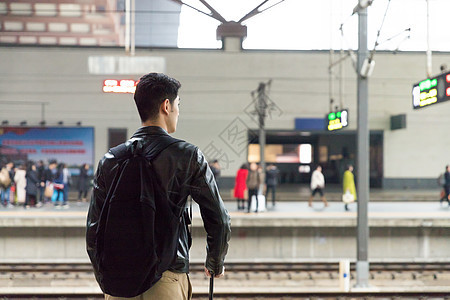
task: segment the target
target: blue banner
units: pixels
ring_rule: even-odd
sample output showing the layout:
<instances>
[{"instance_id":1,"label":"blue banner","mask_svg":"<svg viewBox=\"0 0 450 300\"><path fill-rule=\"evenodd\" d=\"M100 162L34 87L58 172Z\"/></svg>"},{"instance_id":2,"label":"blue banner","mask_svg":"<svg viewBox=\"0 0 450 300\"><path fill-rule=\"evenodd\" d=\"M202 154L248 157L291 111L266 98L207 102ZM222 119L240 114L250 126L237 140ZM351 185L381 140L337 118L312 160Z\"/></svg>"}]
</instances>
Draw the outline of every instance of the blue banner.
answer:
<instances>
[{"instance_id":1,"label":"blue banner","mask_svg":"<svg viewBox=\"0 0 450 300\"><path fill-rule=\"evenodd\" d=\"M23 163L27 161L31 160L36 162L40 160L47 162L54 159L62 163L66 163L72 170L86 163L92 166L94 162L94 127L38 127L34 128L30 127L0 127L0 158L3 162L8 161L19 162Z\"/></svg>"}]
</instances>

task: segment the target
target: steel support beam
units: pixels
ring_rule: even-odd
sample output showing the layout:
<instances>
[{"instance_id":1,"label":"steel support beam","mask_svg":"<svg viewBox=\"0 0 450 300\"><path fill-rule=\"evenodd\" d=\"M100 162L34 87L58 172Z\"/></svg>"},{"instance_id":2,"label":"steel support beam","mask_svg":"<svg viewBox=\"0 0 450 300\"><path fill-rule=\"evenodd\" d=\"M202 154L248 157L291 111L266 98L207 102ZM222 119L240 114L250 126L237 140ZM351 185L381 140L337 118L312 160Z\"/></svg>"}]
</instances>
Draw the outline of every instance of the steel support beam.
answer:
<instances>
[{"instance_id":1,"label":"steel support beam","mask_svg":"<svg viewBox=\"0 0 450 300\"><path fill-rule=\"evenodd\" d=\"M368 104L368 78L361 76L361 69L364 61L368 55L367 42L367 7L358 11L359 45L357 57L357 101L358 105L357 136L357 188L358 194L357 229L357 261L356 265L357 281L356 287L368 287L369 283L368 241L369 239L368 214L369 192L369 133Z\"/></svg>"}]
</instances>

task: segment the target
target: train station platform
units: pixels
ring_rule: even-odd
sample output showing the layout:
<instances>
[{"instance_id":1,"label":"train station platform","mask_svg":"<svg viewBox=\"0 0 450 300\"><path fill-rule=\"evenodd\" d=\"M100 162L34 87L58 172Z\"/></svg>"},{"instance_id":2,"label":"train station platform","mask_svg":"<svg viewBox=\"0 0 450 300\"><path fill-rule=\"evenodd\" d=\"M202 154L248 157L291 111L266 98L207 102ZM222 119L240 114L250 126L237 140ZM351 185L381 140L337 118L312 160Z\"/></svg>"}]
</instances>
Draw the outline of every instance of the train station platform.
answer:
<instances>
[{"instance_id":1,"label":"train station platform","mask_svg":"<svg viewBox=\"0 0 450 300\"><path fill-rule=\"evenodd\" d=\"M229 250L228 259L239 261L276 259L281 260L304 259L308 260L337 259L356 259L357 203L349 204L350 211L345 211L342 201L330 201L328 207L324 208L323 204L317 197L312 208L307 206L307 197L296 201L278 201L273 208L269 202L267 211L256 213L239 212L235 201L224 201L232 219L232 237ZM450 209L446 203L441 205L438 200L431 201L433 194L429 191L386 191L378 193L382 201L370 201L368 211L370 232L369 247L369 256L375 259L413 259L432 260L447 259L450 246ZM85 248L85 231L88 203L71 201L68 209L57 208L50 204L37 208L25 209L21 207L8 208L0 207L0 233L3 238L0 241L0 256L7 260L38 260L42 259L75 260L87 260ZM191 252L192 259L202 260L205 256L205 235L198 207L194 202L194 216L192 232L194 242ZM406 200L387 201L388 195L402 195ZM429 195L420 202L416 197L420 194Z\"/></svg>"},{"instance_id":2,"label":"train station platform","mask_svg":"<svg viewBox=\"0 0 450 300\"><path fill-rule=\"evenodd\" d=\"M326 195L329 206L325 207L317 195L313 202L313 207L308 207L309 189L296 187L285 187L278 190L275 207L273 206L269 195L263 212L256 213L237 210L236 201L222 189L221 194L227 209L231 214L233 221L242 220L267 220L272 219L289 220L308 220L319 219L321 226L326 225L329 220L339 219L344 220L356 220L357 202L349 204L350 211L345 211L343 202L341 201L342 193L338 188L334 187L327 191ZM450 215L450 208L447 202L439 203L438 190L388 190L376 189L370 191L370 200L368 208L370 224L374 225L381 224L375 220L386 219L391 219L391 224L397 220L399 225L406 226L405 220L416 220L423 219L446 220ZM16 205L11 208L0 206L0 226L26 226L26 222L22 224L20 220L34 219L38 221L28 224L40 226L53 223L45 221L45 218L67 220L68 226L85 224L71 222L75 220L79 221L85 218L89 202L76 201L75 197L71 197L67 208L59 207L48 203L39 208L33 207L26 209L21 205ZM199 218L199 210L194 200L194 219ZM260 226L270 226L275 224L264 222ZM201 224L200 218L197 223L197 226ZM352 225L352 222L347 222L346 225ZM418 225L416 221L411 225ZM339 223L332 226L341 226Z\"/></svg>"},{"instance_id":3,"label":"train station platform","mask_svg":"<svg viewBox=\"0 0 450 300\"><path fill-rule=\"evenodd\" d=\"M400 202L405 201L412 202L435 201L439 200L439 193L442 188L438 186L433 189L393 189L371 188L370 191L370 202L382 202L386 201L391 202ZM307 201L310 195L311 191L308 184L282 184L277 187L277 200L281 202L290 202ZM328 201L335 202L341 202L342 194L342 186L338 184L328 184L325 189L325 195ZM229 201L233 200L230 189L221 189L221 195L225 201Z\"/></svg>"}]
</instances>

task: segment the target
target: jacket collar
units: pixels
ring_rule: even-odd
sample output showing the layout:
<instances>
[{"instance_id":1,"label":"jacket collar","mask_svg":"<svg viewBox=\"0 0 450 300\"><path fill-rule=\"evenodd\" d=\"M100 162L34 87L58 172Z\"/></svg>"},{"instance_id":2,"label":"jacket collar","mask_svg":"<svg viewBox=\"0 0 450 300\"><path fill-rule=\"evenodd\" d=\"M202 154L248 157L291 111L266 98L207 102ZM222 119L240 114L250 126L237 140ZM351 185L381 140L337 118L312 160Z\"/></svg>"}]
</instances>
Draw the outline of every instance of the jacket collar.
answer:
<instances>
[{"instance_id":1,"label":"jacket collar","mask_svg":"<svg viewBox=\"0 0 450 300\"><path fill-rule=\"evenodd\" d=\"M133 135L132 138L141 138L150 135L154 135L159 136L168 135L167 131L166 131L162 128L158 126L147 126L139 128Z\"/></svg>"}]
</instances>

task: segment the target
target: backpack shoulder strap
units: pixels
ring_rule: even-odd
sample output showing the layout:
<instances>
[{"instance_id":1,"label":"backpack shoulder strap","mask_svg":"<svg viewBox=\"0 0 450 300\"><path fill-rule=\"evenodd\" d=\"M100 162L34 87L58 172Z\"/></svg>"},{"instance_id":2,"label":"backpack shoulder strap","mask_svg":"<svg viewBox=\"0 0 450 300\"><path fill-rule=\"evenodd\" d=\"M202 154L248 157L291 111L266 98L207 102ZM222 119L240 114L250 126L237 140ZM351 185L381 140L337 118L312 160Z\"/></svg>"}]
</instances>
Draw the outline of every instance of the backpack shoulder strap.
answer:
<instances>
[{"instance_id":1,"label":"backpack shoulder strap","mask_svg":"<svg viewBox=\"0 0 450 300\"><path fill-rule=\"evenodd\" d=\"M152 161L155 158L164 150L174 143L183 142L185 141L180 140L167 135L165 136L159 137L149 142L142 146L137 146L138 140L134 141L131 141L131 147L128 143L123 143L117 146L112 148L109 150L115 157L119 159L126 158L128 153L129 156L134 153L142 151L142 155L146 157L148 161Z\"/></svg>"},{"instance_id":2,"label":"backpack shoulder strap","mask_svg":"<svg viewBox=\"0 0 450 300\"><path fill-rule=\"evenodd\" d=\"M149 161L151 161L157 157L160 153L173 144L180 142L183 142L183 140L176 139L172 137L167 135L168 136L163 136L156 139L150 142L149 143L145 148L144 154L145 158Z\"/></svg>"},{"instance_id":3,"label":"backpack shoulder strap","mask_svg":"<svg viewBox=\"0 0 450 300\"><path fill-rule=\"evenodd\" d=\"M110 149L109 151L117 158L121 158L126 155L126 154L128 151L128 146L127 148L126 143L123 143L119 145Z\"/></svg>"}]
</instances>

